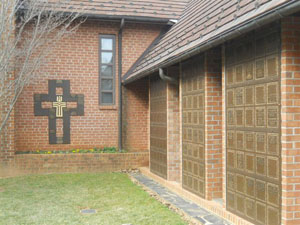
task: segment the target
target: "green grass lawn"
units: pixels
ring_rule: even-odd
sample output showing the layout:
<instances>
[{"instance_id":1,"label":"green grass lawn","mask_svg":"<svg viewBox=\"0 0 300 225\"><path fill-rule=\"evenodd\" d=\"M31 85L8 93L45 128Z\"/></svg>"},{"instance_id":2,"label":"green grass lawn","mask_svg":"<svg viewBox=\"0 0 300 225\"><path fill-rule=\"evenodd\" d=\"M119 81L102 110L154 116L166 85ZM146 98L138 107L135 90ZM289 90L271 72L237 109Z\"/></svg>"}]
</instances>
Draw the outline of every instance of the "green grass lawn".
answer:
<instances>
[{"instance_id":1,"label":"green grass lawn","mask_svg":"<svg viewBox=\"0 0 300 225\"><path fill-rule=\"evenodd\" d=\"M145 192L131 181L126 174L116 173L101 173L99 174L65 174L55 175L27 176L14 178L0 179L0 224L11 225L25 224L32 225L42 225L46 224L61 225L67 224L78 225L88 224L93 225L101 224L106 225L120 225L124 224L141 225L154 225L158 224L167 225L175 225L186 224L179 215L169 210L168 208L152 198ZM80 210L89 208L98 210L96 214L86 215L81 214Z\"/></svg>"}]
</instances>

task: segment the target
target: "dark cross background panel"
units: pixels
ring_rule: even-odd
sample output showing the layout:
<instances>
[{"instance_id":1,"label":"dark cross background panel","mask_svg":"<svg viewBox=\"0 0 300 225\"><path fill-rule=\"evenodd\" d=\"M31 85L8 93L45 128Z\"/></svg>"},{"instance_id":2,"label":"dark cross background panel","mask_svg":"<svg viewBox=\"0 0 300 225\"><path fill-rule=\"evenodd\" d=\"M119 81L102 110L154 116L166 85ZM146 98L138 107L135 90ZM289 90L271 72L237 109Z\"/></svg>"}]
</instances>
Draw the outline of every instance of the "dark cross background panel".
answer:
<instances>
[{"instance_id":1,"label":"dark cross background panel","mask_svg":"<svg viewBox=\"0 0 300 225\"><path fill-rule=\"evenodd\" d=\"M166 82L162 80L157 76L151 78L150 83L150 168L151 172L155 173L163 178L167 179L167 89Z\"/></svg>"},{"instance_id":2,"label":"dark cross background panel","mask_svg":"<svg viewBox=\"0 0 300 225\"><path fill-rule=\"evenodd\" d=\"M34 112L35 116L48 116L49 130L49 144L70 144L70 122L71 116L84 116L84 96L80 94L70 94L70 80L48 80L48 94L34 94ZM56 132L57 119L63 119L63 137L57 137ZM73 102L77 103L77 108L68 108L67 105L68 102ZM43 108L42 105L43 102L49 102L52 104L52 108ZM56 93L58 88L62 88L62 94Z\"/></svg>"},{"instance_id":3,"label":"dark cross background panel","mask_svg":"<svg viewBox=\"0 0 300 225\"><path fill-rule=\"evenodd\" d=\"M227 209L235 214L242 217L255 224L261 224L276 225L280 224L281 218L281 161L280 154L281 150L280 143L280 68L280 34L278 26L275 23L261 30L248 34L243 38L233 41L226 46L226 77L227 149Z\"/></svg>"},{"instance_id":4,"label":"dark cross background panel","mask_svg":"<svg viewBox=\"0 0 300 225\"><path fill-rule=\"evenodd\" d=\"M201 56L187 62L183 63L182 68L182 135L182 155L183 165L182 169L183 179L183 187L201 197L205 198L205 138L204 111L205 107L204 66L204 57Z\"/></svg>"}]
</instances>

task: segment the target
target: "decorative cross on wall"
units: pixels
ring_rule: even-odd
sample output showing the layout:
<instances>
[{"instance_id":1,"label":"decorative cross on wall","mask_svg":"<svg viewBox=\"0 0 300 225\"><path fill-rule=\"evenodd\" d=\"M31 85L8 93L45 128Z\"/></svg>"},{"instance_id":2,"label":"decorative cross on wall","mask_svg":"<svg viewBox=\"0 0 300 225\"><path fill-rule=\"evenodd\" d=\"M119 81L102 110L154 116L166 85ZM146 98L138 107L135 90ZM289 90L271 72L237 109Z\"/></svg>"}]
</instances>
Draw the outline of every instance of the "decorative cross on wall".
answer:
<instances>
[{"instance_id":1,"label":"decorative cross on wall","mask_svg":"<svg viewBox=\"0 0 300 225\"><path fill-rule=\"evenodd\" d=\"M58 118L62 118L63 116L63 108L66 108L67 107L67 103L66 102L62 102L62 96L57 96L57 102L53 102L53 107L56 108L56 117Z\"/></svg>"},{"instance_id":2,"label":"decorative cross on wall","mask_svg":"<svg viewBox=\"0 0 300 225\"><path fill-rule=\"evenodd\" d=\"M84 116L84 96L80 94L70 94L70 80L48 80L48 94L34 94L34 110L35 116L48 116L49 130L49 144L70 144L70 120L71 116ZM57 137L56 132L56 123L57 119L63 119L63 137ZM52 108L42 108L42 102L52 102ZM77 108L67 108L67 102L77 102ZM63 88L63 95L56 95L56 88Z\"/></svg>"}]
</instances>

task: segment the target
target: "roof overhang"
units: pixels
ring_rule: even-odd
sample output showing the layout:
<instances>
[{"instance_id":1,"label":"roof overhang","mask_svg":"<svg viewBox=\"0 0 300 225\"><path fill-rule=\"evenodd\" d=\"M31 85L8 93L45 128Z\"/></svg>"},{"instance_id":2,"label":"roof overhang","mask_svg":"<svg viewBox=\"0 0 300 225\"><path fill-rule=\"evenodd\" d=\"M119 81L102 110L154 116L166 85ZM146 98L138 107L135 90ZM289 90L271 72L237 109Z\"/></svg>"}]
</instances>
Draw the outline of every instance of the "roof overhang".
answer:
<instances>
[{"instance_id":1,"label":"roof overhang","mask_svg":"<svg viewBox=\"0 0 300 225\"><path fill-rule=\"evenodd\" d=\"M128 22L132 22L147 23L164 24L173 25L173 23L171 19L164 18L148 17L135 16L119 15L107 15L89 14L84 13L81 15L90 19L109 20L120 20L125 19L127 23Z\"/></svg>"},{"instance_id":2,"label":"roof overhang","mask_svg":"<svg viewBox=\"0 0 300 225\"><path fill-rule=\"evenodd\" d=\"M300 10L300 0L292 0L259 15L253 19L248 20L244 22L232 27L217 35L212 37L205 42L195 46L172 57L168 58L160 63L155 64L153 67L134 73L126 79L121 82L124 84L128 84L139 79L154 73L158 72L159 68L167 67L180 62L200 53L224 43L227 41L235 38L250 31L260 27L268 23L275 21L291 14L295 13Z\"/></svg>"}]
</instances>

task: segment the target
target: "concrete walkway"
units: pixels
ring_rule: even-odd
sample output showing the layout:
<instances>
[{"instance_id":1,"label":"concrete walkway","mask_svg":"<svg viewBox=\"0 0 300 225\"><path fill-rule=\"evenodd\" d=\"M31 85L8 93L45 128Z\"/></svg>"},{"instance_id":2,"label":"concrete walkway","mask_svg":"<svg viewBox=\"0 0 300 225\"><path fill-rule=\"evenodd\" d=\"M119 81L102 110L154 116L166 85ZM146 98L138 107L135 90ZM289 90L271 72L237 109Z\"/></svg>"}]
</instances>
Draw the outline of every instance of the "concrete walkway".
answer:
<instances>
[{"instance_id":1,"label":"concrete walkway","mask_svg":"<svg viewBox=\"0 0 300 225\"><path fill-rule=\"evenodd\" d=\"M201 223L205 225L230 225L232 224L228 222L216 215L212 213L192 202L184 199L178 195L164 187L160 185L160 184L145 176L140 173L131 173L130 175L134 178L140 183L148 188L157 194L163 199L179 209L183 211L188 215Z\"/></svg>"}]
</instances>

